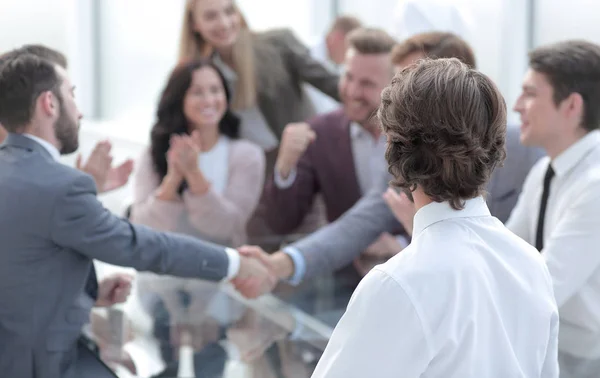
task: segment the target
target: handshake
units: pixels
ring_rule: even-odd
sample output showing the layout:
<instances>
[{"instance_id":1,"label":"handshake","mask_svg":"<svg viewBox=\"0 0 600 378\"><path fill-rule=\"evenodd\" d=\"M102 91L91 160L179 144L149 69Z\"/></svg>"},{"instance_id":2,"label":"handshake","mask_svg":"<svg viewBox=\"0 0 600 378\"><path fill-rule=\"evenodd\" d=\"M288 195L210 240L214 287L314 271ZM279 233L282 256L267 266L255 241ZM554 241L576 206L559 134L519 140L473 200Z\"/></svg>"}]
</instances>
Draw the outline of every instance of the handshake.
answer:
<instances>
[{"instance_id":1,"label":"handshake","mask_svg":"<svg viewBox=\"0 0 600 378\"><path fill-rule=\"evenodd\" d=\"M240 267L238 275L232 280L232 284L241 294L248 298L255 298L261 295L272 291L280 279L288 279L293 273L293 262L289 256L282 252L277 252L273 254L268 254L259 247L253 246L243 246L237 249L240 254Z\"/></svg>"}]
</instances>

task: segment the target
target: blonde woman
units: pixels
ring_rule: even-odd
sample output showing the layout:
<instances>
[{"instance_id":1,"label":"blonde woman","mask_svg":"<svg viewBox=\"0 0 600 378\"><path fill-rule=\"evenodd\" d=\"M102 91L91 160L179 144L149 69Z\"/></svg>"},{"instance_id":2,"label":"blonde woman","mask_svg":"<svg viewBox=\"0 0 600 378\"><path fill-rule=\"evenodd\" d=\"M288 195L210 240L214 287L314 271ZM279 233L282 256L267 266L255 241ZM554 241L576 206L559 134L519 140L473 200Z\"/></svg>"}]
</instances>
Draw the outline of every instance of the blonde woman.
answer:
<instances>
[{"instance_id":1,"label":"blonde woman","mask_svg":"<svg viewBox=\"0 0 600 378\"><path fill-rule=\"evenodd\" d=\"M260 33L251 32L233 0L188 0L186 5L180 44L180 59L199 58L209 58L221 68L233 93L232 107L241 117L241 137L255 142L268 152L276 148L284 127L291 122L304 121L315 113L310 100L303 92L301 83L307 82L334 99L338 99L338 75L329 71L322 65L311 57L309 50L288 30L283 29Z\"/></svg>"}]
</instances>

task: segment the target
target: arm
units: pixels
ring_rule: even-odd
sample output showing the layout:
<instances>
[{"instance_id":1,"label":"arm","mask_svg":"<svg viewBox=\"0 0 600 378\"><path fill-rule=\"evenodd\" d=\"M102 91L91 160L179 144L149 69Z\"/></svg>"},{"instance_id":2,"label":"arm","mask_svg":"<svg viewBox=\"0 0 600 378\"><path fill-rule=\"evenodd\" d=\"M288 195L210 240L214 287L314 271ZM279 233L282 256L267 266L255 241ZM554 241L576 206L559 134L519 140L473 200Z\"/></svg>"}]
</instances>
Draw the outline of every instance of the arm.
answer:
<instances>
[{"instance_id":1,"label":"arm","mask_svg":"<svg viewBox=\"0 0 600 378\"><path fill-rule=\"evenodd\" d=\"M588 184L585 192L568 200L573 202L560 217L558 224L545 244L542 254L548 267L553 282L556 301L559 308L581 289L600 266L600 254L597 249L600 244L600 217L600 193L597 188L600 180L596 180L592 183Z\"/></svg>"},{"instance_id":2,"label":"arm","mask_svg":"<svg viewBox=\"0 0 600 378\"><path fill-rule=\"evenodd\" d=\"M549 338L549 343L547 348L545 357L541 373L541 377L555 378L559 378L558 350L559 319L558 312L555 312L552 317L551 322L551 326Z\"/></svg>"},{"instance_id":3,"label":"arm","mask_svg":"<svg viewBox=\"0 0 600 378\"><path fill-rule=\"evenodd\" d=\"M230 163L230 173L227 187L222 195L210 188L202 194L194 194L190 183L190 189L182 194L190 223L197 229L203 233L224 240L231 239L233 235L238 235L243 232L250 217L258 204L264 183L265 158L261 149L253 145L245 144L240 144L237 151L233 153Z\"/></svg>"},{"instance_id":4,"label":"arm","mask_svg":"<svg viewBox=\"0 0 600 378\"><path fill-rule=\"evenodd\" d=\"M224 248L194 238L165 233L155 232L144 226L137 226L115 216L103 207L96 197L96 191L93 179L87 175L79 175L65 183L63 191L54 205L50 227L52 240L57 246L74 251L93 259L97 259L114 265L132 267L140 271L147 271L184 277L212 280L220 280L229 275L229 258Z\"/></svg>"},{"instance_id":5,"label":"arm","mask_svg":"<svg viewBox=\"0 0 600 378\"><path fill-rule=\"evenodd\" d=\"M432 353L421 319L408 294L395 280L382 271L374 269L360 283L351 299L346 312L336 327L323 355L318 364L313 376L317 378L368 377L388 378L397 377L400 371L402 377L416 378L421 376L432 358Z\"/></svg>"},{"instance_id":6,"label":"arm","mask_svg":"<svg viewBox=\"0 0 600 378\"><path fill-rule=\"evenodd\" d=\"M141 157L138 163L138 168L134 177L134 202L132 206L132 221L136 223L142 224L158 230L169 231L177 231L177 223L184 211L184 207L180 200L167 200L160 197L166 192L160 189L160 180L153 168L149 152L145 152Z\"/></svg>"},{"instance_id":7,"label":"arm","mask_svg":"<svg viewBox=\"0 0 600 378\"><path fill-rule=\"evenodd\" d=\"M313 276L321 272L332 272L348 264L377 239L382 232L394 233L400 226L393 214L383 199L382 195L388 186L388 172L382 174L380 182L376 185L339 219L305 238L291 245L292 248L298 251L305 265L305 276Z\"/></svg>"},{"instance_id":8,"label":"arm","mask_svg":"<svg viewBox=\"0 0 600 378\"><path fill-rule=\"evenodd\" d=\"M282 30L280 36L280 45L284 50L287 63L291 70L293 70L300 79L310 84L335 100L340 101L338 87L339 75L329 71L327 68L311 56L310 51L304 44L302 44L290 30Z\"/></svg>"},{"instance_id":9,"label":"arm","mask_svg":"<svg viewBox=\"0 0 600 378\"><path fill-rule=\"evenodd\" d=\"M280 174L275 167L274 171L274 175L268 182L265 188L266 217L269 225L274 231L280 234L287 234L293 232L301 223L306 215L311 209L315 196L320 190L310 152L314 145L310 145L307 150L302 156L295 169L295 176L294 180L289 187L280 187L274 176Z\"/></svg>"}]
</instances>

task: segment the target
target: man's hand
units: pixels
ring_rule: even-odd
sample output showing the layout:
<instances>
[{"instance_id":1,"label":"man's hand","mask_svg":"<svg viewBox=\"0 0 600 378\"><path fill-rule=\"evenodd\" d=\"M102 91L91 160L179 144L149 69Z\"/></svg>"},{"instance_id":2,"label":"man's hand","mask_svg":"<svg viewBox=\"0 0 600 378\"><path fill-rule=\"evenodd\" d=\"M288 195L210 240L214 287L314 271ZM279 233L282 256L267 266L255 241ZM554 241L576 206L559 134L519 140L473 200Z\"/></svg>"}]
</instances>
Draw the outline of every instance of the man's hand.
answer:
<instances>
[{"instance_id":1,"label":"man's hand","mask_svg":"<svg viewBox=\"0 0 600 378\"><path fill-rule=\"evenodd\" d=\"M129 160L117 167L111 167L112 161L111 150L113 145L108 141L102 141L97 143L89 157L87 162L83 163L81 154L77 156L76 168L81 170L91 175L94 179L99 193L103 193L120 188L126 184L133 170L133 161Z\"/></svg>"},{"instance_id":2,"label":"man's hand","mask_svg":"<svg viewBox=\"0 0 600 378\"><path fill-rule=\"evenodd\" d=\"M255 298L261 295L272 291L278 281L267 254L258 247L244 246L238 249L240 253L241 261L240 271L236 277L232 282L237 290L245 296L249 298Z\"/></svg>"},{"instance_id":3,"label":"man's hand","mask_svg":"<svg viewBox=\"0 0 600 378\"><path fill-rule=\"evenodd\" d=\"M98 307L107 307L118 303L122 303L126 301L131 291L131 285L134 277L131 275L122 273L118 273L108 277L99 283L98 294L98 298L95 305Z\"/></svg>"},{"instance_id":4,"label":"man's hand","mask_svg":"<svg viewBox=\"0 0 600 378\"><path fill-rule=\"evenodd\" d=\"M407 233L412 236L413 226L413 222L416 211L415 205L404 192L399 194L393 188L388 188L383 197L397 219L403 226Z\"/></svg>"},{"instance_id":5,"label":"man's hand","mask_svg":"<svg viewBox=\"0 0 600 378\"><path fill-rule=\"evenodd\" d=\"M373 267L386 261L395 255L403 249L402 245L398 241L394 236L386 232L380 234L379 238L366 249L359 257L354 260L354 266L362 276L366 275Z\"/></svg>"},{"instance_id":6,"label":"man's hand","mask_svg":"<svg viewBox=\"0 0 600 378\"><path fill-rule=\"evenodd\" d=\"M308 145L316 139L316 135L308 123L290 123L285 128L282 135L278 157L276 163L276 168L278 172L283 178L287 178L292 170L295 166L308 147Z\"/></svg>"}]
</instances>

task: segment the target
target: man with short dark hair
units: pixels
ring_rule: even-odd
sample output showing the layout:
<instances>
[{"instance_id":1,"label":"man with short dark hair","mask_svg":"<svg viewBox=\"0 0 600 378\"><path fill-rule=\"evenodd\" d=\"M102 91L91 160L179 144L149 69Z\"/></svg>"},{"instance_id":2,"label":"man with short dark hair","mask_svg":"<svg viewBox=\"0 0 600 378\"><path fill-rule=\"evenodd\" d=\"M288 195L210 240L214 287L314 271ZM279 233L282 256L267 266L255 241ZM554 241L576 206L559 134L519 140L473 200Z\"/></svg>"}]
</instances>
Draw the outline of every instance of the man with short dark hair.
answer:
<instances>
[{"instance_id":1,"label":"man with short dark hair","mask_svg":"<svg viewBox=\"0 0 600 378\"><path fill-rule=\"evenodd\" d=\"M482 195L492 172L505 159L506 106L498 89L489 78L453 58L422 61L401 71L384 91L378 115L387 138L386 158L394 185L411 194L417 209L414 222L413 241L403 252L375 268L361 281L344 315L335 330L313 376L330 378L355 377L468 377L497 378L516 377L557 378L558 314L552 291L552 282L546 266L536 250L507 230L501 222L490 214Z\"/></svg>"},{"instance_id":2,"label":"man with short dark hair","mask_svg":"<svg viewBox=\"0 0 600 378\"><path fill-rule=\"evenodd\" d=\"M121 188L127 183L133 170L133 160L129 159L116 167L111 166L112 161L112 157L110 153L112 147L110 141L102 141L97 143L86 162L83 162L80 154L77 158L76 167L91 175L94 179L99 193L104 193ZM67 70L68 66L67 58L60 52L43 45L35 44L29 44L8 52L0 56L0 65L11 57L15 57L22 54L31 54L54 63ZM0 142L1 144L8 134L0 123Z\"/></svg>"},{"instance_id":3,"label":"man with short dark hair","mask_svg":"<svg viewBox=\"0 0 600 378\"><path fill-rule=\"evenodd\" d=\"M522 92L514 107L521 117L521 140L523 144L542 147L549 155L534 166L527 178L520 198L507 224L509 229L537 248L546 262L554 282L554 291L560 315L560 330L559 359L562 377L588 378L600 376L600 262L600 91L600 46L591 42L571 40L537 48L529 54L529 69L524 78Z\"/></svg>"},{"instance_id":4,"label":"man with short dark hair","mask_svg":"<svg viewBox=\"0 0 600 378\"><path fill-rule=\"evenodd\" d=\"M92 306L112 304L124 294L118 288L100 286L93 296L85 288L92 269L92 258L115 265L132 267L138 270L218 281L236 278L246 281L269 276L269 272L260 264L239 255L236 251L184 236L155 232L142 226L133 225L104 209L96 197L96 184L88 174L61 164L58 160L61 154L77 151L80 114L74 99L72 86L66 72L60 65L30 54L18 54L7 59L0 68L0 121L10 134L0 148L0 287L0 371L7 377L30 378L34 377L61 378L113 376L79 339L82 326L88 322Z\"/></svg>"}]
</instances>

